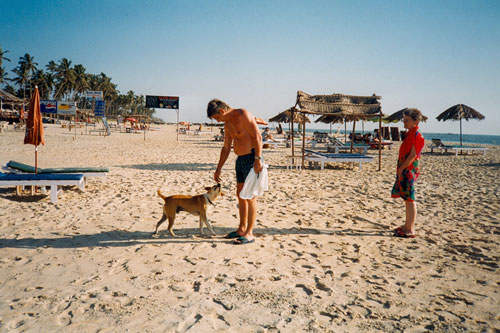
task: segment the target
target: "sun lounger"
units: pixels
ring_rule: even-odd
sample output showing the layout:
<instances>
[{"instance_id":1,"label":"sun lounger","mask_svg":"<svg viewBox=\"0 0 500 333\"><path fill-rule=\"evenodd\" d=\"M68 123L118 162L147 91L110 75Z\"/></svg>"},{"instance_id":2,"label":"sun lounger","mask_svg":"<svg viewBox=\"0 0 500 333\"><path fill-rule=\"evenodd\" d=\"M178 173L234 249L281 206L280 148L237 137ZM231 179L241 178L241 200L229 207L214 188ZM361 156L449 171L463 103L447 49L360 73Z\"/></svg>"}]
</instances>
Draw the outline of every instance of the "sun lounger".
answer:
<instances>
[{"instance_id":1,"label":"sun lounger","mask_svg":"<svg viewBox=\"0 0 500 333\"><path fill-rule=\"evenodd\" d=\"M315 148L317 143L315 140L306 140L306 145L309 145L313 148ZM295 140L294 143L294 147L299 147L303 145L303 141L301 140ZM286 143L286 147L291 147L291 140L287 140Z\"/></svg>"},{"instance_id":2,"label":"sun lounger","mask_svg":"<svg viewBox=\"0 0 500 333\"><path fill-rule=\"evenodd\" d=\"M0 173L0 187L16 187L18 196L20 193L19 187L30 186L42 186L40 187L50 186L51 190L50 198L53 203L56 203L58 195L62 194L62 189L57 187L66 186L77 186L83 192L85 188L84 181L84 174L28 174L6 173Z\"/></svg>"},{"instance_id":3,"label":"sun lounger","mask_svg":"<svg viewBox=\"0 0 500 333\"><path fill-rule=\"evenodd\" d=\"M195 135L199 136L206 135L210 135L214 134L213 132L209 131L192 130L185 130L186 134L191 135Z\"/></svg>"},{"instance_id":4,"label":"sun lounger","mask_svg":"<svg viewBox=\"0 0 500 333\"><path fill-rule=\"evenodd\" d=\"M330 152L338 154L339 153L343 151L350 151L351 146L350 145L350 144L339 146L341 145L333 145L329 144L328 146L327 144L327 151ZM359 144L354 144L353 146L353 150L363 150L363 154L366 154L368 150L370 147L369 145Z\"/></svg>"},{"instance_id":5,"label":"sun lounger","mask_svg":"<svg viewBox=\"0 0 500 333\"><path fill-rule=\"evenodd\" d=\"M109 172L109 168L87 167L77 167L75 168L38 168L37 173L40 174L83 174L85 183L88 177L104 177ZM6 171L13 173L24 173L35 174L35 169L33 166L18 162L14 161L10 161L2 168Z\"/></svg>"},{"instance_id":6,"label":"sun lounger","mask_svg":"<svg viewBox=\"0 0 500 333\"><path fill-rule=\"evenodd\" d=\"M474 146L470 146L450 145L446 145L439 139L432 139L432 144L429 146L431 150L431 153L434 152L434 148L442 153L447 153L448 151L455 152L456 157L460 151L460 153L466 152L464 153L468 154L471 153L471 154L475 151L483 152L483 156L487 152L485 151L489 149L485 147Z\"/></svg>"},{"instance_id":7,"label":"sun lounger","mask_svg":"<svg viewBox=\"0 0 500 333\"><path fill-rule=\"evenodd\" d=\"M337 154L341 152L342 151L346 151L351 149L351 146L349 142L345 144L336 138L335 137L331 137L329 138L329 142L327 145L327 150L328 152L332 152ZM360 144L356 143L353 145L353 149L363 150L363 154L366 154L368 149L370 148L370 146L365 144Z\"/></svg>"},{"instance_id":8,"label":"sun lounger","mask_svg":"<svg viewBox=\"0 0 500 333\"><path fill-rule=\"evenodd\" d=\"M324 168L324 164L328 162L342 162L359 163L359 169L362 170L362 163L368 162L372 162L374 160L373 157L361 154L351 153L343 153L339 154L331 153L327 153L309 150L305 150L306 154L304 158L312 164L320 165L320 169L323 170Z\"/></svg>"},{"instance_id":9,"label":"sun lounger","mask_svg":"<svg viewBox=\"0 0 500 333\"><path fill-rule=\"evenodd\" d=\"M324 132L315 132L313 136L314 140L319 143L328 143L329 134Z\"/></svg>"},{"instance_id":10,"label":"sun lounger","mask_svg":"<svg viewBox=\"0 0 500 333\"><path fill-rule=\"evenodd\" d=\"M389 150L391 150L393 144L394 143L388 140L382 140L381 145L383 150L386 147L388 147ZM379 143L375 141L373 141L369 143L370 147L374 149L378 149Z\"/></svg>"},{"instance_id":11,"label":"sun lounger","mask_svg":"<svg viewBox=\"0 0 500 333\"><path fill-rule=\"evenodd\" d=\"M269 140L263 140L262 143L264 148L265 148L269 146L273 146L275 149L281 146L285 147L286 145L286 139L281 139L277 138L279 139L275 139L275 141ZM269 145L267 146L264 145Z\"/></svg>"}]
</instances>

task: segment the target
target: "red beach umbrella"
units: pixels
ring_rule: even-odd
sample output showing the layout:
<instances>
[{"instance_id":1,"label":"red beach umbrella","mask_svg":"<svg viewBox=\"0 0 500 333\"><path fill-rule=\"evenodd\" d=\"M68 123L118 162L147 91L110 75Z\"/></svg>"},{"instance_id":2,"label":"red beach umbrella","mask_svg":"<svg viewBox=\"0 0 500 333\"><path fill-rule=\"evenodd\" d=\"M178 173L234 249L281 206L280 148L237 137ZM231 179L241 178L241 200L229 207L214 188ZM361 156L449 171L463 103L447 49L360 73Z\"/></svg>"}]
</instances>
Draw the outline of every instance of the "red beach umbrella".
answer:
<instances>
[{"instance_id":1,"label":"red beach umbrella","mask_svg":"<svg viewBox=\"0 0 500 333\"><path fill-rule=\"evenodd\" d=\"M265 120L261 119L263 118L255 117L255 119L258 125L259 124L264 125L268 125L268 124Z\"/></svg>"},{"instance_id":2,"label":"red beach umbrella","mask_svg":"<svg viewBox=\"0 0 500 333\"><path fill-rule=\"evenodd\" d=\"M40 99L38 87L36 85L34 94L31 99L29 107L29 111L26 123L26 129L24 141L24 144L33 144L35 147L35 173L37 173L37 149L39 144L44 144L44 136L42 118L40 108Z\"/></svg>"}]
</instances>

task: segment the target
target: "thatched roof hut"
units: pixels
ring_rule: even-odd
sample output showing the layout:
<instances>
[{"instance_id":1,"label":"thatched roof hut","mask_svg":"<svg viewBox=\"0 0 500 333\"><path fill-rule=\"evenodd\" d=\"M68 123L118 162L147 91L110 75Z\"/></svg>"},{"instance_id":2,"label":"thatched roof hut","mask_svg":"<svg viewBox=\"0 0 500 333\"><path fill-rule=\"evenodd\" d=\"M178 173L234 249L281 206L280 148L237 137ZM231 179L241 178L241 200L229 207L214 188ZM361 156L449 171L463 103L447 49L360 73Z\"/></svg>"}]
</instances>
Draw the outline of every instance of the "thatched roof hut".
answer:
<instances>
[{"instance_id":1,"label":"thatched roof hut","mask_svg":"<svg viewBox=\"0 0 500 333\"><path fill-rule=\"evenodd\" d=\"M291 122L292 118L292 112L293 114L293 122L302 123L307 122L305 123L310 123L310 121L308 117L304 114L299 112L295 107L293 107L288 109L269 119L269 122L287 123Z\"/></svg>"},{"instance_id":2,"label":"thatched roof hut","mask_svg":"<svg viewBox=\"0 0 500 333\"><path fill-rule=\"evenodd\" d=\"M325 116L331 116L333 120L339 120L334 117L350 117L350 121L354 121L353 128L353 133L355 130L355 120L368 119L378 115L381 122L382 112L380 102L381 97L374 94L371 96L357 96L340 94L322 95L311 95L301 91L297 91L296 103L300 108L300 112L310 114L320 114L324 116L323 120L330 119ZM379 143L379 171L381 168L381 147ZM305 133L304 133L302 154L304 163ZM351 153L353 148L353 143L351 143ZM292 157L293 153L293 141L292 143Z\"/></svg>"},{"instance_id":3,"label":"thatched roof hut","mask_svg":"<svg viewBox=\"0 0 500 333\"><path fill-rule=\"evenodd\" d=\"M444 120L442 121L451 120L460 120L460 144L462 147L462 119L468 120L471 119L475 119L482 120L486 117L474 109L466 105L462 104L458 104L449 108L435 118L439 121Z\"/></svg>"},{"instance_id":4,"label":"thatched roof hut","mask_svg":"<svg viewBox=\"0 0 500 333\"><path fill-rule=\"evenodd\" d=\"M375 115L381 113L381 107L379 101L381 97L374 94L371 96L358 96L338 94L326 95L311 95L298 90L296 104L301 108L301 112L312 114L336 114L349 115L363 117L370 115Z\"/></svg>"},{"instance_id":5,"label":"thatched roof hut","mask_svg":"<svg viewBox=\"0 0 500 333\"><path fill-rule=\"evenodd\" d=\"M475 119L482 120L486 117L480 113L473 108L463 104L458 104L449 108L435 118L439 121L444 120L442 121L451 120L459 120L464 119L468 121L470 119Z\"/></svg>"},{"instance_id":6,"label":"thatched roof hut","mask_svg":"<svg viewBox=\"0 0 500 333\"><path fill-rule=\"evenodd\" d=\"M0 100L2 104L6 104L11 105L12 109L13 108L18 105L20 105L19 106L23 104L23 100L11 94L6 91L0 89Z\"/></svg>"},{"instance_id":7,"label":"thatched roof hut","mask_svg":"<svg viewBox=\"0 0 500 333\"><path fill-rule=\"evenodd\" d=\"M388 117L385 117L384 120L388 122L398 122L402 120L404 116L404 111L417 110L413 108L405 108L403 109L398 111L392 114ZM422 115L422 121L426 122L428 119L428 117L424 115Z\"/></svg>"}]
</instances>

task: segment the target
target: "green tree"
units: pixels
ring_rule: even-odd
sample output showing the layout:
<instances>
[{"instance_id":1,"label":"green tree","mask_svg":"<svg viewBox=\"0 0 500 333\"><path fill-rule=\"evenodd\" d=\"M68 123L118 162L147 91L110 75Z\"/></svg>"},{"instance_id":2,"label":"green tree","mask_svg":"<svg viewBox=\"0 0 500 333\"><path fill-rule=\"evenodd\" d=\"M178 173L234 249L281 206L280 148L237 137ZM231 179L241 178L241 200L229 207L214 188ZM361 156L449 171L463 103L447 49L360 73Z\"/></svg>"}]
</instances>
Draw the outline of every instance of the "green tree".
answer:
<instances>
[{"instance_id":1,"label":"green tree","mask_svg":"<svg viewBox=\"0 0 500 333\"><path fill-rule=\"evenodd\" d=\"M46 72L45 73L42 69L38 69L33 77L32 83L33 85L37 85L39 88L40 98L45 99L50 99L50 97L52 93L54 85L54 78L53 74Z\"/></svg>"},{"instance_id":2,"label":"green tree","mask_svg":"<svg viewBox=\"0 0 500 333\"><path fill-rule=\"evenodd\" d=\"M48 71L50 73L55 75L57 71L57 67L58 67L56 62L52 60L46 65L47 72Z\"/></svg>"},{"instance_id":3,"label":"green tree","mask_svg":"<svg viewBox=\"0 0 500 333\"><path fill-rule=\"evenodd\" d=\"M8 50L3 51L3 50L0 46L0 67L2 66L3 60L9 61L10 63L10 59L6 57L5 58L5 54L9 52Z\"/></svg>"},{"instance_id":4,"label":"green tree","mask_svg":"<svg viewBox=\"0 0 500 333\"><path fill-rule=\"evenodd\" d=\"M88 75L84 66L80 64L74 66L75 79L74 83L73 100L83 100L82 95L88 90L90 86L88 80Z\"/></svg>"},{"instance_id":5,"label":"green tree","mask_svg":"<svg viewBox=\"0 0 500 333\"><path fill-rule=\"evenodd\" d=\"M55 70L55 76L57 81L56 84L56 92L54 96L55 99L63 99L68 94L70 94L74 87L75 78L75 74L74 70L71 66L71 61L66 58L64 58L59 61L59 64Z\"/></svg>"},{"instance_id":6,"label":"green tree","mask_svg":"<svg viewBox=\"0 0 500 333\"><path fill-rule=\"evenodd\" d=\"M6 84L8 79L5 71L3 67L0 67L0 85Z\"/></svg>"},{"instance_id":7,"label":"green tree","mask_svg":"<svg viewBox=\"0 0 500 333\"><path fill-rule=\"evenodd\" d=\"M6 86L4 88L5 91L15 96L17 95L14 86L10 85L11 84L6 84Z\"/></svg>"},{"instance_id":8,"label":"green tree","mask_svg":"<svg viewBox=\"0 0 500 333\"><path fill-rule=\"evenodd\" d=\"M34 62L34 57L27 53L22 57L20 57L19 64L20 67L24 69L22 70L25 71L29 85L30 91L30 99L31 97L32 92L31 85L31 79L33 75L37 68L38 63Z\"/></svg>"},{"instance_id":9,"label":"green tree","mask_svg":"<svg viewBox=\"0 0 500 333\"><path fill-rule=\"evenodd\" d=\"M25 67L21 66L18 66L12 70L12 72L17 75L11 80L19 87L19 91L23 92L22 93L20 97L22 97L25 101L26 83L28 80L28 73ZM19 92L17 95L20 96Z\"/></svg>"}]
</instances>

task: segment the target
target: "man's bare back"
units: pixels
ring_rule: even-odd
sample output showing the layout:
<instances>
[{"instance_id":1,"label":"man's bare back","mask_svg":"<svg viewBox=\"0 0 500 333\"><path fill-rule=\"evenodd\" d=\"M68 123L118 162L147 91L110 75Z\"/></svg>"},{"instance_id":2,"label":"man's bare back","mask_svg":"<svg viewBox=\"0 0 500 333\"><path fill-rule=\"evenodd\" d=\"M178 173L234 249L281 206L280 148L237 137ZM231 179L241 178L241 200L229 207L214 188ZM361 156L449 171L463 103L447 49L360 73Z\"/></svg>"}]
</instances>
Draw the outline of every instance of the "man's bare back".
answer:
<instances>
[{"instance_id":1,"label":"man's bare back","mask_svg":"<svg viewBox=\"0 0 500 333\"><path fill-rule=\"evenodd\" d=\"M251 153L251 150L256 148L253 143L254 141L248 130L248 122L255 122L255 118L247 111L243 109L235 109L230 111L228 121L225 122L225 130L228 140L232 140L235 154L239 156L243 156ZM257 126L256 122L254 126Z\"/></svg>"}]
</instances>

